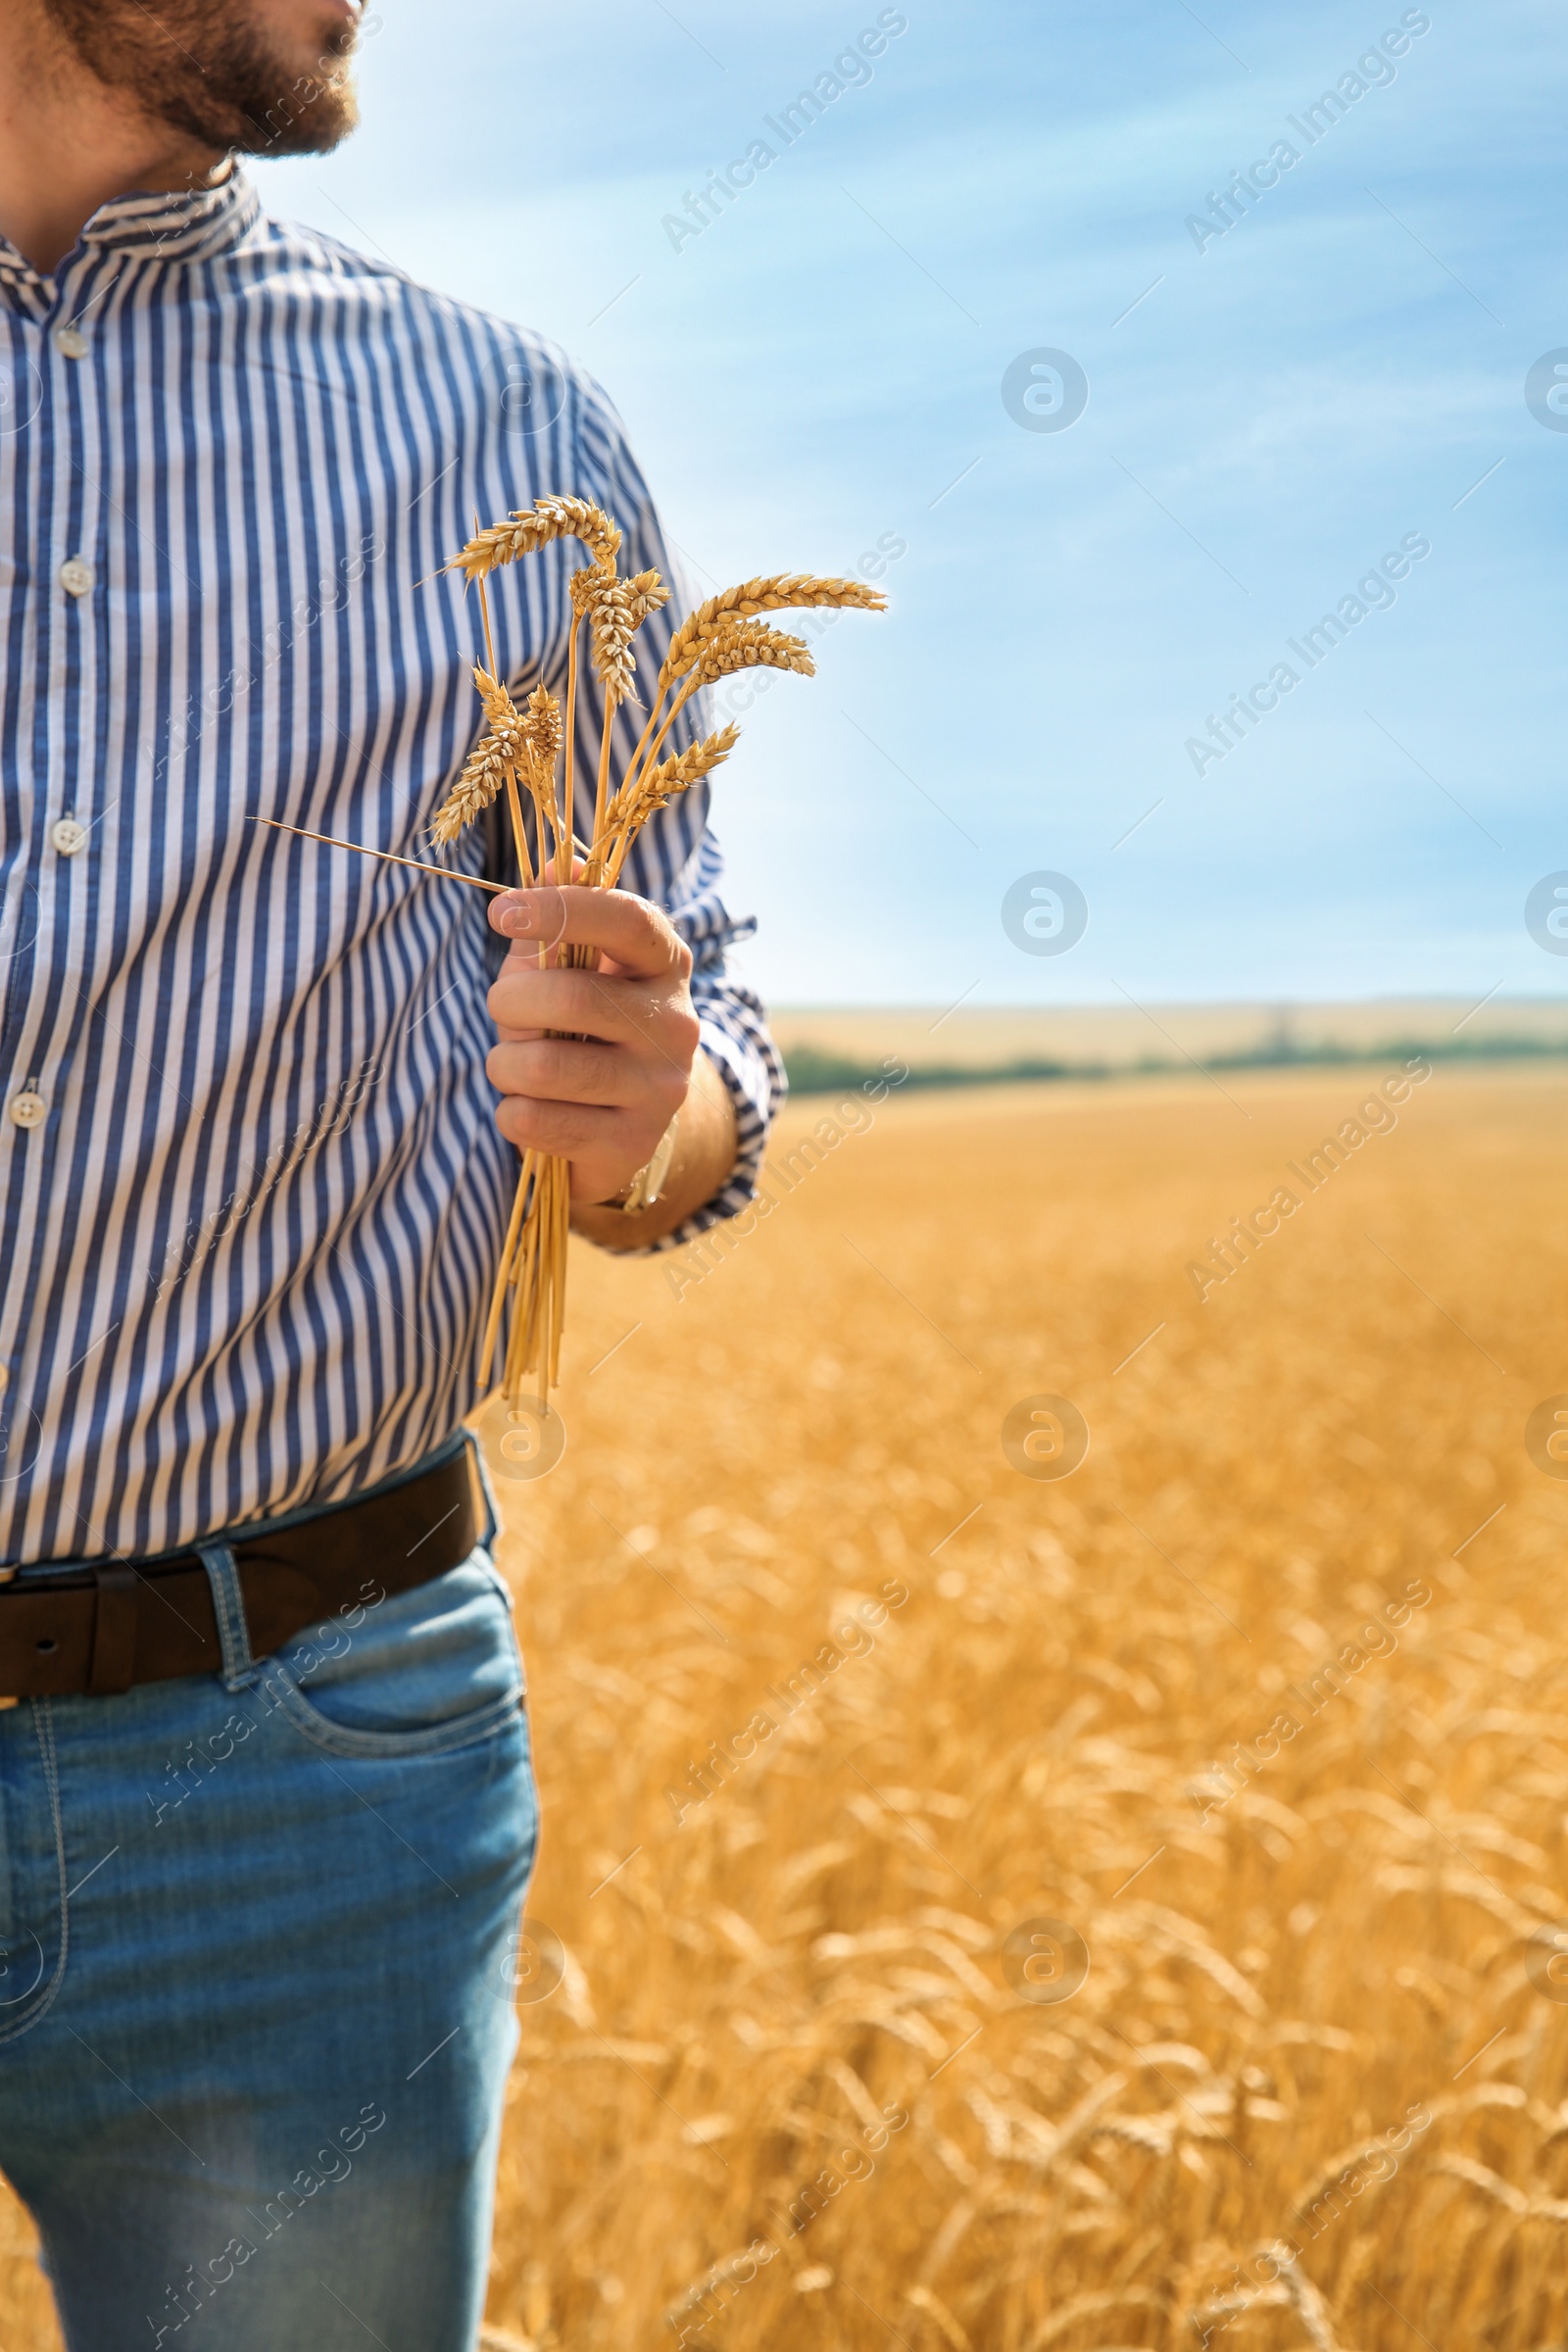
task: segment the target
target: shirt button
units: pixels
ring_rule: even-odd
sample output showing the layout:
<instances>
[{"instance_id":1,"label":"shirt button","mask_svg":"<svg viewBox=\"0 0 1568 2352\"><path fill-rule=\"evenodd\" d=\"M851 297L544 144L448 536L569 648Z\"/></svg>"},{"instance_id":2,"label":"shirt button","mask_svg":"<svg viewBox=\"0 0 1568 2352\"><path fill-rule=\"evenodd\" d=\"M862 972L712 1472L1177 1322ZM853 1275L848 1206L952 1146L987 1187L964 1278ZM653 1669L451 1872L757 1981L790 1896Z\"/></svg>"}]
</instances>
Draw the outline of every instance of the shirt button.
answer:
<instances>
[{"instance_id":1,"label":"shirt button","mask_svg":"<svg viewBox=\"0 0 1568 2352\"><path fill-rule=\"evenodd\" d=\"M68 815L57 821L51 829L51 840L55 849L62 857L72 858L83 847L87 839L87 828L73 816Z\"/></svg>"},{"instance_id":2,"label":"shirt button","mask_svg":"<svg viewBox=\"0 0 1568 2352\"><path fill-rule=\"evenodd\" d=\"M73 360L79 360L87 356L89 349L88 337L74 324L64 324L55 330L54 339L57 348L62 355Z\"/></svg>"},{"instance_id":3,"label":"shirt button","mask_svg":"<svg viewBox=\"0 0 1568 2352\"><path fill-rule=\"evenodd\" d=\"M82 597L88 594L94 586L95 576L93 565L77 555L62 564L59 576L62 586L74 597Z\"/></svg>"},{"instance_id":4,"label":"shirt button","mask_svg":"<svg viewBox=\"0 0 1568 2352\"><path fill-rule=\"evenodd\" d=\"M24 1129L32 1129L42 1124L47 1115L47 1105L42 1097L29 1089L13 1097L9 1104L9 1114L14 1124Z\"/></svg>"}]
</instances>

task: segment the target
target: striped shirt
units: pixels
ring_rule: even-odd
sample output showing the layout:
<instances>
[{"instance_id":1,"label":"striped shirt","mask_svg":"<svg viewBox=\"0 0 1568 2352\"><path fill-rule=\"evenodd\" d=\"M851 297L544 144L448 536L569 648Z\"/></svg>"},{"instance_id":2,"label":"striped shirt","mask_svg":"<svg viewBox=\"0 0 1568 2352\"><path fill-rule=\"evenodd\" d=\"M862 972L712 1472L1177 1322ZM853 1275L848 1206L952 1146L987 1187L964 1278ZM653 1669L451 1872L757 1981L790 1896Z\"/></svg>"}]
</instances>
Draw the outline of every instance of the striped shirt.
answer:
<instances>
[{"instance_id":1,"label":"striped shirt","mask_svg":"<svg viewBox=\"0 0 1568 2352\"><path fill-rule=\"evenodd\" d=\"M49 278L0 240L0 1562L148 1554L372 1483L438 1445L482 1394L481 1335L518 1160L495 1127L486 992L503 953L481 895L246 822L253 814L510 879L510 849L496 812L444 853L424 833L481 728L470 664L482 649L476 599L438 567L473 527L560 489L600 503L624 527L623 570L657 566L677 593L636 640L640 680L656 672L682 605L678 577L614 410L559 351L312 232L270 220L238 169L217 189L112 201ZM731 1179L665 1248L749 1200L782 1077L757 1000L725 973L725 946L751 929L725 914L705 792L691 791L647 829L624 883L665 906L692 948L703 1043L733 1095L742 1150ZM587 558L570 540L495 574L490 597L498 666L515 690L564 683L569 570ZM579 694L579 833L591 820L599 691L586 673ZM642 712L616 717L624 756Z\"/></svg>"}]
</instances>

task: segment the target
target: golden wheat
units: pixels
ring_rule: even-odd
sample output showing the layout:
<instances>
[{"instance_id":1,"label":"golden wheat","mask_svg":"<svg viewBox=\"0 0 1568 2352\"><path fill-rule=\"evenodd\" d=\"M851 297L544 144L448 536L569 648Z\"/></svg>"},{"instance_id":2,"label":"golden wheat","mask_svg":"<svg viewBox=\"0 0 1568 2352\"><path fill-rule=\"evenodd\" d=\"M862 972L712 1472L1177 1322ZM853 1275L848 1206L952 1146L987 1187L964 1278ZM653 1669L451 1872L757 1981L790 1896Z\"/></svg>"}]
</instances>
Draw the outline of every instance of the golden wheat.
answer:
<instances>
[{"instance_id":1,"label":"golden wheat","mask_svg":"<svg viewBox=\"0 0 1568 2352\"><path fill-rule=\"evenodd\" d=\"M653 613L664 608L669 601L670 591L657 570L650 569L632 576L625 582L634 627L639 627Z\"/></svg>"},{"instance_id":2,"label":"golden wheat","mask_svg":"<svg viewBox=\"0 0 1568 2352\"><path fill-rule=\"evenodd\" d=\"M737 726L730 723L710 736L650 768L645 768L632 784L622 787L610 804L602 833L609 849L600 854L610 888L617 884L627 851L639 827L677 795L703 780L727 759L740 733Z\"/></svg>"},{"instance_id":3,"label":"golden wheat","mask_svg":"<svg viewBox=\"0 0 1568 2352\"><path fill-rule=\"evenodd\" d=\"M790 609L829 608L884 611L887 602L880 592L858 580L803 574L760 576L718 593L695 610L674 633L659 680L661 694L692 667L706 639L726 623L766 612Z\"/></svg>"},{"instance_id":4,"label":"golden wheat","mask_svg":"<svg viewBox=\"0 0 1568 2352\"><path fill-rule=\"evenodd\" d=\"M701 688L741 670L760 666L813 676L816 664L803 640L758 621L737 621L728 615L704 642L662 722L662 689L656 703L629 764L628 781L635 787L653 766L680 712ZM635 821L644 821L656 804L649 804ZM642 808L633 795L627 806Z\"/></svg>"},{"instance_id":5,"label":"golden wheat","mask_svg":"<svg viewBox=\"0 0 1568 2352\"><path fill-rule=\"evenodd\" d=\"M429 829L429 837L438 844L448 844L490 807L504 786L510 757L497 738L488 734L469 756L450 795L436 812Z\"/></svg>"},{"instance_id":6,"label":"golden wheat","mask_svg":"<svg viewBox=\"0 0 1568 2352\"><path fill-rule=\"evenodd\" d=\"M517 710L505 686L476 664L473 672L490 730L467 759L457 784L433 819L429 836L439 844L451 843L496 800L510 772L531 782L536 802L540 796L539 776L552 773L562 736L560 705L543 685L535 689L525 713Z\"/></svg>"},{"instance_id":7,"label":"golden wheat","mask_svg":"<svg viewBox=\"0 0 1568 2352\"><path fill-rule=\"evenodd\" d=\"M641 779L640 793L656 806L704 779L728 757L739 737L739 727L727 722L724 727L679 754L657 764Z\"/></svg>"},{"instance_id":8,"label":"golden wheat","mask_svg":"<svg viewBox=\"0 0 1568 2352\"><path fill-rule=\"evenodd\" d=\"M804 640L756 621L726 622L706 639L689 675L701 684L709 684L746 668L760 666L782 669L808 676L815 674L814 661Z\"/></svg>"},{"instance_id":9,"label":"golden wheat","mask_svg":"<svg viewBox=\"0 0 1568 2352\"><path fill-rule=\"evenodd\" d=\"M579 497L562 494L540 498L532 510L516 511L508 521L483 528L453 557L447 568L461 569L471 583L485 578L495 569L535 552L552 542L567 535L581 539L601 567L611 567L621 543L621 531L602 510Z\"/></svg>"},{"instance_id":10,"label":"golden wheat","mask_svg":"<svg viewBox=\"0 0 1568 2352\"><path fill-rule=\"evenodd\" d=\"M592 660L595 672L605 686L607 709L612 710L631 696L636 663L630 650L632 636L645 619L668 601L668 591L655 571L624 580L591 565L572 573L568 585L575 619L589 621Z\"/></svg>"},{"instance_id":11,"label":"golden wheat","mask_svg":"<svg viewBox=\"0 0 1568 2352\"><path fill-rule=\"evenodd\" d=\"M536 811L540 867L553 850L557 871L592 887L616 887L636 832L677 792L712 769L732 747L734 731L718 750L712 738L690 763L655 764L679 712L702 685L745 667L767 666L811 675L815 667L804 641L739 617L763 609L830 604L881 610L885 600L859 583L808 575L771 575L723 592L692 616L675 638L691 648L685 684L661 722L669 666L616 789L612 785L615 711L631 695L636 665L630 644L637 627L667 603L669 591L655 569L622 580L615 565L621 531L602 511L577 498L552 495L505 524L479 530L451 563L478 584L487 659L495 668L485 580L490 570L568 534L583 540L595 561L567 576L572 621L568 641L563 791L539 741L522 742L511 700L487 670L474 672L494 738L477 749L436 819L435 839L447 842L507 785L519 877L534 879L517 790L518 752ZM511 1407L521 1403L523 1377L537 1365L546 1399L558 1379L567 1263L569 1167L558 1155L527 1152L522 1160L482 1341L487 1374L511 1295L513 1309L501 1385ZM591 837L578 869L575 824L576 708L580 629L588 622L591 664L604 690ZM559 951L540 950L539 961L592 969L595 951L575 942Z\"/></svg>"},{"instance_id":12,"label":"golden wheat","mask_svg":"<svg viewBox=\"0 0 1568 2352\"><path fill-rule=\"evenodd\" d=\"M600 2352L679 2340L715 2352L1538 2352L1568 2337L1568 2017L1525 1973L1531 1936L1567 1914L1568 1673L1556 1625L1568 1496L1525 1456L1524 1414L1562 1386L1558 1302L1568 1268L1555 1202L1568 1143L1568 1089L1554 1074L1459 1073L1449 1065L1203 1307L1183 1263L1369 1093L1356 1071L1201 1081L793 1106L771 1149L767 1213L660 1264L581 1264L561 1402L572 1442L550 1481L516 1489L503 1559L518 1592L548 1830L530 1913L560 1933L571 1965L548 2000L525 2006L501 2176L492 2319L535 2346ZM1412 1582L1431 1595L1299 1730L1205 1816L1215 1763L1246 1747ZM1057 1484L1019 1477L999 1444L1005 1412L1042 1391L1075 1397L1094 1432L1084 1467ZM1082 1933L1090 1973L1069 2000L1024 2000L1007 1974L1007 1936L1042 1917ZM802 1668L892 1579L909 1597L812 1689Z\"/></svg>"},{"instance_id":13,"label":"golden wheat","mask_svg":"<svg viewBox=\"0 0 1568 2352\"><path fill-rule=\"evenodd\" d=\"M1194 1078L879 1100L860 1087L786 1108L754 1218L660 1260L609 1263L580 1247L561 1402L571 1443L544 1482L499 1481L546 1824L529 1914L563 1938L565 1977L519 2010L522 2038L508 2097L489 2304L491 2339L508 2352L1544 2352L1568 2341L1568 2007L1531 1941L1568 1915L1568 1666L1560 1630L1568 1491L1526 1455L1525 1415L1561 1389L1568 1087L1557 1070L1445 1066L1224 1286L1197 1304L1183 1263L1356 1108L1382 1069ZM1074 1397L1093 1431L1084 1465L1056 1483L1019 1476L999 1443L1004 1414L1043 1392ZM7 2352L59 2352L29 2226L13 2204L0 2230L0 2316ZM1007 1968L1008 1936L1045 1918L1082 1934L1090 1970L1067 2000L1024 1999ZM1313 1708L1312 1683L1411 1582L1431 1596ZM1302 1728L1205 1814L1215 1769L1294 1705ZM864 1600L887 1612L851 1649L837 1636Z\"/></svg>"},{"instance_id":14,"label":"golden wheat","mask_svg":"<svg viewBox=\"0 0 1568 2352\"><path fill-rule=\"evenodd\" d=\"M562 748L564 728L561 702L542 684L535 688L528 701L527 713L532 732L532 747L545 777L553 775Z\"/></svg>"}]
</instances>

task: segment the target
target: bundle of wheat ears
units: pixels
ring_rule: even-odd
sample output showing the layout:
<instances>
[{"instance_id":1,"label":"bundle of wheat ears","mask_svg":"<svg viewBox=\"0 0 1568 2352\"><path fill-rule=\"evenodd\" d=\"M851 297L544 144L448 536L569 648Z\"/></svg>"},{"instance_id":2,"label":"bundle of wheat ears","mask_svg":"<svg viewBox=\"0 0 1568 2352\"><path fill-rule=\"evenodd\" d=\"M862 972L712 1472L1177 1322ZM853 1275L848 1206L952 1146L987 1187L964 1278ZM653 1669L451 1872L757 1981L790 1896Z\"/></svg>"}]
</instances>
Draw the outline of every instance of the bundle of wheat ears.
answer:
<instances>
[{"instance_id":1,"label":"bundle of wheat ears","mask_svg":"<svg viewBox=\"0 0 1568 2352\"><path fill-rule=\"evenodd\" d=\"M668 602L669 591L656 570L622 578L616 566L622 532L601 509L573 495L552 495L476 534L446 565L479 586L487 662L473 670L488 726L430 828L433 841L448 845L506 792L521 882L570 879L585 887L614 889L637 833L656 812L710 774L730 754L739 731L731 724L666 760L659 757L679 712L698 690L741 669L762 666L811 675L815 665L805 642L757 616L806 607L883 610L885 598L858 580L797 574L759 577L724 591L694 610L673 633L646 723L622 777L612 777L613 720L622 702L637 703L632 639L645 620ZM524 1154L483 1342L482 1377L490 1378L509 1290L516 1293L501 1379L508 1405L519 1404L526 1376L535 1374L546 1398L558 1383L567 1262L569 1163L531 1148ZM566 537L580 540L591 560L567 577L572 611L564 708L542 683L519 709L498 676L484 586L490 572ZM604 706L592 832L586 846L575 837L574 753L580 636L584 621ZM538 949L540 967L592 968L599 951L569 943ZM522 791L535 808L536 870L523 823ZM470 883L477 878L421 863L421 869Z\"/></svg>"}]
</instances>

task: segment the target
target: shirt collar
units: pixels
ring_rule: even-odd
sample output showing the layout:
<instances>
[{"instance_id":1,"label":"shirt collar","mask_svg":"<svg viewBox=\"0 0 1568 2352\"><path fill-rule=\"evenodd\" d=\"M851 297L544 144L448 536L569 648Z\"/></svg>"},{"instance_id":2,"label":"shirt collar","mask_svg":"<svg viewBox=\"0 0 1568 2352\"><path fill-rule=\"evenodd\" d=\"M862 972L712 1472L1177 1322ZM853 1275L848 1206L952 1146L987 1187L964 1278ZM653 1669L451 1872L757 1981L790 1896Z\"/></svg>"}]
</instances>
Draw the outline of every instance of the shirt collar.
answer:
<instances>
[{"instance_id":1,"label":"shirt collar","mask_svg":"<svg viewBox=\"0 0 1568 2352\"><path fill-rule=\"evenodd\" d=\"M110 200L94 213L82 230L76 247L58 266L53 277L62 278L84 251L95 259L123 258L193 261L209 260L238 245L262 212L258 192L236 162L231 162L224 177L215 185L191 191L131 192ZM0 272L36 283L46 283L10 242L0 236Z\"/></svg>"}]
</instances>

